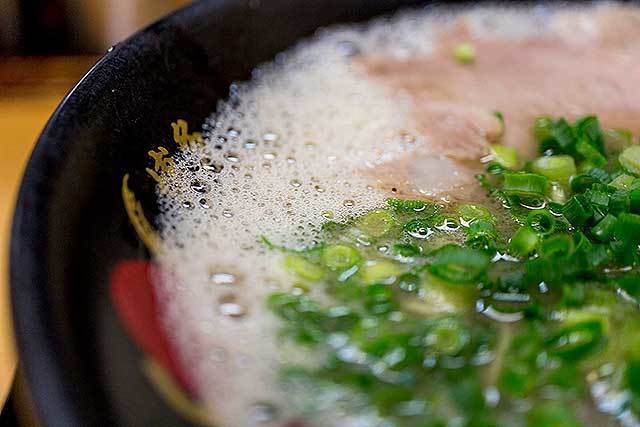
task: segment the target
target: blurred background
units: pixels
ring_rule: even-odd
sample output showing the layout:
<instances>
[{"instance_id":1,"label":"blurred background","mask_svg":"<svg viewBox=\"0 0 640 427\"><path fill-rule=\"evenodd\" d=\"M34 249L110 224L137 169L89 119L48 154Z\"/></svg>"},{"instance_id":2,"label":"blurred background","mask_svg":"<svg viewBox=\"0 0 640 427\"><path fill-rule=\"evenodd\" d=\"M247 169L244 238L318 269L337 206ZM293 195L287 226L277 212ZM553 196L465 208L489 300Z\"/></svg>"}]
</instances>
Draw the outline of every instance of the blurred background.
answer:
<instances>
[{"instance_id":1,"label":"blurred background","mask_svg":"<svg viewBox=\"0 0 640 427\"><path fill-rule=\"evenodd\" d=\"M187 3L187 0L0 0L0 55L21 55L98 54L112 44L121 40L129 35L136 29L146 25L161 16Z\"/></svg>"},{"instance_id":2,"label":"blurred background","mask_svg":"<svg viewBox=\"0 0 640 427\"><path fill-rule=\"evenodd\" d=\"M0 0L0 134L3 138L0 142L0 427L38 425L30 415L29 405L20 381L14 381L18 363L11 331L10 310L8 299L7 267L8 234L16 189L23 169L34 142L51 113L64 95L109 47L162 16L190 2L186 0Z\"/></svg>"}]
</instances>

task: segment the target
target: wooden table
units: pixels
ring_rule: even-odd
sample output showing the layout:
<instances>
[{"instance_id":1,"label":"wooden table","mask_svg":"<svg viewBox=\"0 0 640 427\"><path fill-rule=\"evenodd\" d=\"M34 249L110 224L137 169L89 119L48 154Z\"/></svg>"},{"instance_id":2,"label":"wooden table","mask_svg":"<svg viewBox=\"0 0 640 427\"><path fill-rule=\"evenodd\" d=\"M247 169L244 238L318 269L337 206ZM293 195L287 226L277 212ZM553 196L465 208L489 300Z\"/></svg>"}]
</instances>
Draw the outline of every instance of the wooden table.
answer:
<instances>
[{"instance_id":1,"label":"wooden table","mask_svg":"<svg viewBox=\"0 0 640 427\"><path fill-rule=\"evenodd\" d=\"M0 134L3 138L0 142L0 407L1 409L11 386L16 364L16 354L11 329L7 279L8 236L16 191L21 174L34 142L54 109L64 95L98 58L92 57L53 57L49 58L0 58Z\"/></svg>"}]
</instances>

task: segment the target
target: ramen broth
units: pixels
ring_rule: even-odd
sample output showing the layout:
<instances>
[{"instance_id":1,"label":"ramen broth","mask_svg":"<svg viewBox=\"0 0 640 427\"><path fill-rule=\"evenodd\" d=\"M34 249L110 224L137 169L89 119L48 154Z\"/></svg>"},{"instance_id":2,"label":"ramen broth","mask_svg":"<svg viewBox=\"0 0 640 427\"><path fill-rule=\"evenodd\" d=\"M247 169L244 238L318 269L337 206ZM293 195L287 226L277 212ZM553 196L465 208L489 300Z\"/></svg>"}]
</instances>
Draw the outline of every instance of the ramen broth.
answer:
<instances>
[{"instance_id":1,"label":"ramen broth","mask_svg":"<svg viewBox=\"0 0 640 427\"><path fill-rule=\"evenodd\" d=\"M162 272L155 279L165 327L214 425L241 426L637 426L639 408L633 379L640 317L631 288L616 287L598 277L578 289L572 283L540 280L525 289L520 285L529 260L542 259L546 234L564 242L579 230L565 208L575 190L569 180L553 179L539 206L511 207L510 189L505 170L532 172L529 162L542 154L532 127L543 129L537 118L545 115L556 128L562 116L578 130L582 116L596 115L604 132L625 128L637 134L640 111L640 9L611 3L579 8L544 6L509 8L488 7L412 10L362 24L327 28L254 70L250 82L236 83L203 126L205 142L174 154L175 165L158 191L162 247L156 258ZM584 148L570 178L593 166L601 158ZM537 235L521 231L537 207L552 215L537 218ZM599 179L610 189L630 173L609 173ZM529 188L550 170L542 169L525 184ZM620 139L606 138L608 157ZM552 221L553 231L543 230L545 220ZM507 164L513 153L520 164Z\"/></svg>"}]
</instances>

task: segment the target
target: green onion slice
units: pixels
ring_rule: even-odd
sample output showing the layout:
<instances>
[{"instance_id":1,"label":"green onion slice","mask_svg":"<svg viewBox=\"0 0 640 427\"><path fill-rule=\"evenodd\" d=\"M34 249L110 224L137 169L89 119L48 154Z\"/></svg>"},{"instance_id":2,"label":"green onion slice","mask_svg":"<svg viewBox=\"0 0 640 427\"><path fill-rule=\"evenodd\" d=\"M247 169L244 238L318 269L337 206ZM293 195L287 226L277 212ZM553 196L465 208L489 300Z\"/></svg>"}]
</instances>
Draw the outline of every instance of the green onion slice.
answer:
<instances>
[{"instance_id":1,"label":"green onion slice","mask_svg":"<svg viewBox=\"0 0 640 427\"><path fill-rule=\"evenodd\" d=\"M284 258L284 265L286 269L301 278L312 281L316 281L322 279L324 275L324 270L316 264L298 255L289 255Z\"/></svg>"},{"instance_id":2,"label":"green onion slice","mask_svg":"<svg viewBox=\"0 0 640 427\"><path fill-rule=\"evenodd\" d=\"M377 238L386 235L391 230L395 223L395 219L387 210L379 209L370 212L359 218L356 222L356 227L365 234L371 237Z\"/></svg>"},{"instance_id":3,"label":"green onion slice","mask_svg":"<svg viewBox=\"0 0 640 427\"><path fill-rule=\"evenodd\" d=\"M321 257L324 264L330 269L335 271L347 269L357 264L362 259L357 249L351 246L336 244L338 245L330 245L323 248Z\"/></svg>"},{"instance_id":4,"label":"green onion slice","mask_svg":"<svg viewBox=\"0 0 640 427\"><path fill-rule=\"evenodd\" d=\"M490 256L482 251L450 244L444 246L432 253L432 261L428 268L430 273L436 277L450 283L471 283L478 279L486 270L490 262Z\"/></svg>"},{"instance_id":5,"label":"green onion slice","mask_svg":"<svg viewBox=\"0 0 640 427\"><path fill-rule=\"evenodd\" d=\"M504 178L503 190L506 194L524 197L543 197L547 192L549 183L547 178L539 174L525 173L505 173Z\"/></svg>"},{"instance_id":6,"label":"green onion slice","mask_svg":"<svg viewBox=\"0 0 640 427\"><path fill-rule=\"evenodd\" d=\"M516 255L523 256L527 256L535 250L540 240L539 234L529 226L523 226L516 231L509 242L509 251Z\"/></svg>"},{"instance_id":7,"label":"green onion slice","mask_svg":"<svg viewBox=\"0 0 640 427\"><path fill-rule=\"evenodd\" d=\"M632 174L636 176L640 176L640 146L635 145L625 149L619 156L618 159L622 167L627 171Z\"/></svg>"},{"instance_id":8,"label":"green onion slice","mask_svg":"<svg viewBox=\"0 0 640 427\"><path fill-rule=\"evenodd\" d=\"M504 168L512 170L517 169L519 165L519 161L517 152L515 148L498 144L491 144L490 147L490 154L492 161L497 163Z\"/></svg>"},{"instance_id":9,"label":"green onion slice","mask_svg":"<svg viewBox=\"0 0 640 427\"><path fill-rule=\"evenodd\" d=\"M556 220L552 214L548 210L542 209L533 210L528 214L527 219L527 225L540 234L545 235L552 233L554 231Z\"/></svg>"},{"instance_id":10,"label":"green onion slice","mask_svg":"<svg viewBox=\"0 0 640 427\"><path fill-rule=\"evenodd\" d=\"M476 57L476 54L474 46L468 43L460 43L454 48L453 55L457 62L464 64L470 64L474 62Z\"/></svg>"},{"instance_id":11,"label":"green onion slice","mask_svg":"<svg viewBox=\"0 0 640 427\"><path fill-rule=\"evenodd\" d=\"M568 185L570 178L576 174L576 167L573 157L566 155L556 155L552 156L540 157L534 160L531 165L531 170L536 173L544 176L548 178L552 181L556 181L564 185Z\"/></svg>"}]
</instances>

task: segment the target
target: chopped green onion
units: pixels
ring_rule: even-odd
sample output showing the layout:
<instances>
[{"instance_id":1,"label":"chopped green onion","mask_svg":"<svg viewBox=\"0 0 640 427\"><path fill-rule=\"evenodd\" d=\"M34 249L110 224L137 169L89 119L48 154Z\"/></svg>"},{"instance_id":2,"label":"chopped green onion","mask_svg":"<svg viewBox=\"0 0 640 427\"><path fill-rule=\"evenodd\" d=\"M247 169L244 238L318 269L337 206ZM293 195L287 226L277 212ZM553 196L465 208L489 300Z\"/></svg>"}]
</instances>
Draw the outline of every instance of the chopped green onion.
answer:
<instances>
[{"instance_id":1,"label":"chopped green onion","mask_svg":"<svg viewBox=\"0 0 640 427\"><path fill-rule=\"evenodd\" d=\"M521 256L527 256L535 250L540 240L539 234L529 226L524 226L517 230L512 237L509 243L509 251L514 254Z\"/></svg>"},{"instance_id":2,"label":"chopped green onion","mask_svg":"<svg viewBox=\"0 0 640 427\"><path fill-rule=\"evenodd\" d=\"M403 257L411 257L416 256L421 254L421 248L415 245L411 244L393 244L393 252Z\"/></svg>"},{"instance_id":3,"label":"chopped green onion","mask_svg":"<svg viewBox=\"0 0 640 427\"><path fill-rule=\"evenodd\" d=\"M440 215L434 219L435 228L441 231L454 231L456 230L461 226L457 218L449 216Z\"/></svg>"},{"instance_id":4,"label":"chopped green onion","mask_svg":"<svg viewBox=\"0 0 640 427\"><path fill-rule=\"evenodd\" d=\"M635 248L640 242L640 215L629 213L621 213L619 216L614 228L614 236L618 241L623 242L626 246Z\"/></svg>"},{"instance_id":5,"label":"chopped green onion","mask_svg":"<svg viewBox=\"0 0 640 427\"><path fill-rule=\"evenodd\" d=\"M416 238L423 239L427 237L431 234L432 221L422 218L417 218L407 222L403 226L404 231L411 236Z\"/></svg>"},{"instance_id":6,"label":"chopped green onion","mask_svg":"<svg viewBox=\"0 0 640 427\"><path fill-rule=\"evenodd\" d=\"M558 402L553 401L549 401L534 407L527 415L527 422L526 427L581 427L582 423L578 419L570 408Z\"/></svg>"},{"instance_id":7,"label":"chopped green onion","mask_svg":"<svg viewBox=\"0 0 640 427\"><path fill-rule=\"evenodd\" d=\"M317 316L321 308L313 301L304 295L293 295L289 293L275 293L270 296L267 303L278 315L287 320L296 320L304 317L308 318L312 318Z\"/></svg>"},{"instance_id":8,"label":"chopped green onion","mask_svg":"<svg viewBox=\"0 0 640 427\"><path fill-rule=\"evenodd\" d=\"M609 208L609 212L613 214L617 215L623 212L627 212L630 208L629 197L627 192L623 190L618 190L610 195Z\"/></svg>"},{"instance_id":9,"label":"chopped green onion","mask_svg":"<svg viewBox=\"0 0 640 427\"><path fill-rule=\"evenodd\" d=\"M365 308L371 313L375 315L380 315L388 313L395 308L395 304L392 298L392 291L389 285L376 283L368 286L367 287L365 292L364 301Z\"/></svg>"},{"instance_id":10,"label":"chopped green onion","mask_svg":"<svg viewBox=\"0 0 640 427\"><path fill-rule=\"evenodd\" d=\"M579 284L567 284L563 285L562 290L562 301L564 305L571 307L578 307L582 306L585 302L586 298L585 285L577 283Z\"/></svg>"},{"instance_id":11,"label":"chopped green onion","mask_svg":"<svg viewBox=\"0 0 640 427\"><path fill-rule=\"evenodd\" d=\"M588 189L593 185L597 183L601 183L601 181L597 178L587 174L583 174L575 176L571 179L571 190L575 193L579 193L583 192Z\"/></svg>"},{"instance_id":12,"label":"chopped green onion","mask_svg":"<svg viewBox=\"0 0 640 427\"><path fill-rule=\"evenodd\" d=\"M640 145L635 145L625 149L619 156L618 159L622 167L628 172L636 176L640 175Z\"/></svg>"},{"instance_id":13,"label":"chopped green onion","mask_svg":"<svg viewBox=\"0 0 640 427\"><path fill-rule=\"evenodd\" d=\"M594 352L603 343L604 337L604 326L602 320L593 318L589 320L585 320L575 323L571 323L558 331L547 340L548 349L551 354L570 361L575 361L583 358Z\"/></svg>"},{"instance_id":14,"label":"chopped green onion","mask_svg":"<svg viewBox=\"0 0 640 427\"><path fill-rule=\"evenodd\" d=\"M630 175L626 174L621 174L611 181L609 185L619 189L627 189L633 184L636 179L636 178Z\"/></svg>"},{"instance_id":15,"label":"chopped green onion","mask_svg":"<svg viewBox=\"0 0 640 427\"><path fill-rule=\"evenodd\" d=\"M556 181L564 185L568 185L570 177L576 174L576 167L573 157L566 155L555 155L553 156L547 156L538 158L532 162L531 167L532 172L542 175L548 178L552 181Z\"/></svg>"},{"instance_id":16,"label":"chopped green onion","mask_svg":"<svg viewBox=\"0 0 640 427\"><path fill-rule=\"evenodd\" d=\"M602 220L591 229L591 233L600 241L605 242L609 240L613 233L617 219L616 217L608 213Z\"/></svg>"},{"instance_id":17,"label":"chopped green onion","mask_svg":"<svg viewBox=\"0 0 640 427\"><path fill-rule=\"evenodd\" d=\"M393 217L387 210L379 209L370 212L359 218L356 223L356 227L365 234L371 237L377 238L386 235L391 230L395 223L395 219Z\"/></svg>"},{"instance_id":18,"label":"chopped green onion","mask_svg":"<svg viewBox=\"0 0 640 427\"><path fill-rule=\"evenodd\" d=\"M489 265L490 261L490 256L483 252L469 248L459 246L450 244L442 247L431 254L432 260L428 268L430 273L437 278L449 283L472 283L484 273Z\"/></svg>"},{"instance_id":19,"label":"chopped green onion","mask_svg":"<svg viewBox=\"0 0 640 427\"><path fill-rule=\"evenodd\" d=\"M527 219L527 224L535 231L543 235L546 235L552 233L555 227L556 220L552 214L548 211L544 209L539 209L537 210L533 210L528 214Z\"/></svg>"},{"instance_id":20,"label":"chopped green onion","mask_svg":"<svg viewBox=\"0 0 640 427\"><path fill-rule=\"evenodd\" d=\"M534 135L538 142L544 142L544 141L552 138L552 134L553 120L548 117L539 117L535 120L533 129Z\"/></svg>"},{"instance_id":21,"label":"chopped green onion","mask_svg":"<svg viewBox=\"0 0 640 427\"><path fill-rule=\"evenodd\" d=\"M576 120L573 126L574 133L578 141L583 141L601 154L604 155L604 144L603 133L600 127L598 118L594 116L586 116ZM586 155L587 159L589 159Z\"/></svg>"},{"instance_id":22,"label":"chopped green onion","mask_svg":"<svg viewBox=\"0 0 640 427\"><path fill-rule=\"evenodd\" d=\"M302 251L279 247L263 238L266 247L281 251L286 268L297 275L290 293L272 295L267 303L282 322L281 334L317 351L319 365L293 369L309 380L318 380L364 396L385 423L445 426L451 414L477 426L494 426L505 420L528 427L578 427L581 419L573 413L584 394L584 373L605 363L612 365L616 389L626 391L624 408L634 416L640 415L640 340L631 336L640 326L640 317L633 313L640 299L640 146L633 145L630 132L603 132L596 117L586 116L570 124L564 119L538 118L533 129L543 156L520 165L513 149L498 145L491 146L492 161L487 173L476 178L494 200L489 204L436 204L418 200L388 199L386 207L342 223L329 223L320 230L325 239ZM508 321L518 320L516 327L505 327L492 320L475 321L466 315L475 308L492 307ZM494 368L486 379L481 368L470 363L489 348L495 350ZM496 385L505 401L495 408L481 398L484 383ZM524 399L532 404L522 412L513 412L513 403ZM344 357L366 356L365 366ZM443 385L430 388L431 371ZM343 343L358 350L358 354L343 353ZM462 369L450 369L447 363L460 359ZM555 401L544 396L547 389L557 390ZM311 298L310 286L318 287L318 302ZM360 245L348 243L356 237Z\"/></svg>"},{"instance_id":23,"label":"chopped green onion","mask_svg":"<svg viewBox=\"0 0 640 427\"><path fill-rule=\"evenodd\" d=\"M451 317L445 317L440 319L436 319L430 327L424 339L426 345L430 353L434 353L438 355L454 356L461 352L464 347L470 342L470 334L461 322Z\"/></svg>"},{"instance_id":24,"label":"chopped green onion","mask_svg":"<svg viewBox=\"0 0 640 427\"><path fill-rule=\"evenodd\" d=\"M497 163L504 168L513 170L518 168L519 164L518 154L515 148L497 144L491 144L490 147L490 153L492 160Z\"/></svg>"},{"instance_id":25,"label":"chopped green onion","mask_svg":"<svg viewBox=\"0 0 640 427\"><path fill-rule=\"evenodd\" d=\"M555 154L573 154L575 150L575 136L572 128L564 118L562 118L552 123L550 130L550 138L546 140L541 141L541 148L542 152L550 150Z\"/></svg>"},{"instance_id":26,"label":"chopped green onion","mask_svg":"<svg viewBox=\"0 0 640 427\"><path fill-rule=\"evenodd\" d=\"M549 186L548 195L549 199L554 202L559 203L565 203L568 196L564 186L557 182L551 182Z\"/></svg>"},{"instance_id":27,"label":"chopped green onion","mask_svg":"<svg viewBox=\"0 0 640 427\"><path fill-rule=\"evenodd\" d=\"M563 214L569 223L576 227L582 226L593 216L593 212L584 198L579 195L573 197L563 206Z\"/></svg>"},{"instance_id":28,"label":"chopped green onion","mask_svg":"<svg viewBox=\"0 0 640 427\"><path fill-rule=\"evenodd\" d=\"M630 390L632 391L635 396L640 396L640 360L636 359L633 359L629 361L628 360L625 372L625 378Z\"/></svg>"},{"instance_id":29,"label":"chopped green onion","mask_svg":"<svg viewBox=\"0 0 640 427\"><path fill-rule=\"evenodd\" d=\"M556 234L545 239L540 243L539 252L542 257L552 258L568 254L574 251L574 242L567 234Z\"/></svg>"},{"instance_id":30,"label":"chopped green onion","mask_svg":"<svg viewBox=\"0 0 640 427\"><path fill-rule=\"evenodd\" d=\"M387 283L395 281L395 278L399 276L402 272L398 264L388 260L379 260L375 261L367 261L361 269L359 273L364 283L374 283L378 282Z\"/></svg>"},{"instance_id":31,"label":"chopped green onion","mask_svg":"<svg viewBox=\"0 0 640 427\"><path fill-rule=\"evenodd\" d=\"M498 233L493 222L482 219L476 219L471 222L466 230L467 236L466 245L472 248L479 249L489 252L495 252L496 241Z\"/></svg>"},{"instance_id":32,"label":"chopped green onion","mask_svg":"<svg viewBox=\"0 0 640 427\"><path fill-rule=\"evenodd\" d=\"M289 255L284 258L284 265L286 269L301 278L306 280L315 281L322 279L324 276L324 270L320 266L298 255Z\"/></svg>"},{"instance_id":33,"label":"chopped green onion","mask_svg":"<svg viewBox=\"0 0 640 427\"><path fill-rule=\"evenodd\" d=\"M390 198L386 200L387 205L391 208L396 212L401 213L421 213L429 215L436 214L439 207L437 205L433 204L420 200Z\"/></svg>"},{"instance_id":34,"label":"chopped green onion","mask_svg":"<svg viewBox=\"0 0 640 427\"><path fill-rule=\"evenodd\" d=\"M475 49L472 44L466 43L459 43L454 49L453 54L456 61L462 64L469 64L474 62L476 55Z\"/></svg>"},{"instance_id":35,"label":"chopped green onion","mask_svg":"<svg viewBox=\"0 0 640 427\"><path fill-rule=\"evenodd\" d=\"M583 139L579 141L576 145L576 151L585 158L589 165L589 169L594 168L599 168L607 164L607 160L605 156L598 151L595 147Z\"/></svg>"},{"instance_id":36,"label":"chopped green onion","mask_svg":"<svg viewBox=\"0 0 640 427\"><path fill-rule=\"evenodd\" d=\"M584 200L593 208L607 209L610 199L609 193L601 190L602 185L594 185L591 189L587 190L584 194Z\"/></svg>"},{"instance_id":37,"label":"chopped green onion","mask_svg":"<svg viewBox=\"0 0 640 427\"><path fill-rule=\"evenodd\" d=\"M629 198L629 208L632 213L640 213L640 188L636 188L636 189L630 191L628 196Z\"/></svg>"},{"instance_id":38,"label":"chopped green onion","mask_svg":"<svg viewBox=\"0 0 640 427\"><path fill-rule=\"evenodd\" d=\"M606 150L609 155L619 153L632 144L632 134L629 130L619 129L615 129L613 130L607 130L604 134L604 141Z\"/></svg>"},{"instance_id":39,"label":"chopped green onion","mask_svg":"<svg viewBox=\"0 0 640 427\"><path fill-rule=\"evenodd\" d=\"M598 168L594 168L587 171L583 173L586 175L591 176L603 182L609 180L609 173L602 169Z\"/></svg>"},{"instance_id":40,"label":"chopped green onion","mask_svg":"<svg viewBox=\"0 0 640 427\"><path fill-rule=\"evenodd\" d=\"M496 220L490 210L485 207L480 205L470 204L462 204L458 206L457 211L461 219L470 224L473 220L480 219L492 222Z\"/></svg>"},{"instance_id":41,"label":"chopped green onion","mask_svg":"<svg viewBox=\"0 0 640 427\"><path fill-rule=\"evenodd\" d=\"M361 259L360 255L357 249L351 246L343 245L337 244L339 245L330 245L322 249L322 261L329 269L337 271L338 270L345 270L357 264Z\"/></svg>"},{"instance_id":42,"label":"chopped green onion","mask_svg":"<svg viewBox=\"0 0 640 427\"><path fill-rule=\"evenodd\" d=\"M492 175L500 175L504 173L507 169L498 163L493 161L488 164L488 165L486 169L487 172Z\"/></svg>"},{"instance_id":43,"label":"chopped green onion","mask_svg":"<svg viewBox=\"0 0 640 427\"><path fill-rule=\"evenodd\" d=\"M418 290L420 286L420 278L418 275L411 273L404 273L398 277L398 287L402 290L406 292L414 292Z\"/></svg>"},{"instance_id":44,"label":"chopped green onion","mask_svg":"<svg viewBox=\"0 0 640 427\"><path fill-rule=\"evenodd\" d=\"M577 171L580 175L581 174L587 173L593 169L597 169L596 165L586 160L581 160L577 165Z\"/></svg>"},{"instance_id":45,"label":"chopped green onion","mask_svg":"<svg viewBox=\"0 0 640 427\"><path fill-rule=\"evenodd\" d=\"M615 282L621 290L623 290L630 296L637 300L640 296L640 277L636 274L627 274L616 279Z\"/></svg>"},{"instance_id":46,"label":"chopped green onion","mask_svg":"<svg viewBox=\"0 0 640 427\"><path fill-rule=\"evenodd\" d=\"M493 238L497 238L497 231L493 222L485 219L476 219L470 223L468 228L466 231L469 236L475 236L482 235Z\"/></svg>"},{"instance_id":47,"label":"chopped green onion","mask_svg":"<svg viewBox=\"0 0 640 427\"><path fill-rule=\"evenodd\" d=\"M504 178L503 190L506 194L524 197L540 197L546 194L548 187L548 179L541 175L529 173L505 173Z\"/></svg>"}]
</instances>

